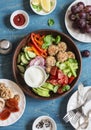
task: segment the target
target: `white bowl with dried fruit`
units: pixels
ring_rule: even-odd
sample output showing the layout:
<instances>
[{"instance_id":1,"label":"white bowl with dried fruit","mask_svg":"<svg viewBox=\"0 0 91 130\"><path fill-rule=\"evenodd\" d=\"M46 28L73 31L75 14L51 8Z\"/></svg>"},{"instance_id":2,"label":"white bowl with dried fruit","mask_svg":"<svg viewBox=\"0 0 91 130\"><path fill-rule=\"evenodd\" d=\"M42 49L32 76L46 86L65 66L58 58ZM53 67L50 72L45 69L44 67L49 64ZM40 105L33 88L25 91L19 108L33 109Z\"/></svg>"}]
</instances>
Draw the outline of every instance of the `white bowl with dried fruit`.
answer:
<instances>
[{"instance_id":1,"label":"white bowl with dried fruit","mask_svg":"<svg viewBox=\"0 0 91 130\"><path fill-rule=\"evenodd\" d=\"M55 0L30 0L30 6L31 8L36 14L41 15L47 15L53 12L56 7L56 5L57 1Z\"/></svg>"}]
</instances>

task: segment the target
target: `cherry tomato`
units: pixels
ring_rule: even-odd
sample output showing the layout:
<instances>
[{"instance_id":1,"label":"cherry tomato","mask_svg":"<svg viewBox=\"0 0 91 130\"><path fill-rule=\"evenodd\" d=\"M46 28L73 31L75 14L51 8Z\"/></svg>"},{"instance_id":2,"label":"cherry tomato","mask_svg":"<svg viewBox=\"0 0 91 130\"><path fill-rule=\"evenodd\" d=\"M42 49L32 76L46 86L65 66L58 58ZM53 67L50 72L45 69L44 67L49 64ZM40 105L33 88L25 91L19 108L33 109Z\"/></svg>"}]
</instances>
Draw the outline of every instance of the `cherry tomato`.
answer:
<instances>
[{"instance_id":1,"label":"cherry tomato","mask_svg":"<svg viewBox=\"0 0 91 130\"><path fill-rule=\"evenodd\" d=\"M57 74L57 70L59 69L55 66L54 65L51 69L50 73L52 76L56 76Z\"/></svg>"},{"instance_id":2,"label":"cherry tomato","mask_svg":"<svg viewBox=\"0 0 91 130\"><path fill-rule=\"evenodd\" d=\"M73 83L72 82L75 78L76 77L72 76L68 79L69 84Z\"/></svg>"},{"instance_id":3,"label":"cherry tomato","mask_svg":"<svg viewBox=\"0 0 91 130\"><path fill-rule=\"evenodd\" d=\"M58 85L58 83L56 79L52 79L48 81L50 82L50 83L54 85Z\"/></svg>"}]
</instances>

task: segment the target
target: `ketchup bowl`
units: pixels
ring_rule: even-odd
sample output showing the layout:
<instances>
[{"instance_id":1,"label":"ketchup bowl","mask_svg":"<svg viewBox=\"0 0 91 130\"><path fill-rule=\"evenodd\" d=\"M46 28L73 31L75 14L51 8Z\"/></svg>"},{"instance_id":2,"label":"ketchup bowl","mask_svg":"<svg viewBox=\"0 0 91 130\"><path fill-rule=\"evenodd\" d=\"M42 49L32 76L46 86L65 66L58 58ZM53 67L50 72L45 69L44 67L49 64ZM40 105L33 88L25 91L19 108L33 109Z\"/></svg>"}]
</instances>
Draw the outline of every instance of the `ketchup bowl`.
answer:
<instances>
[{"instance_id":1,"label":"ketchup bowl","mask_svg":"<svg viewBox=\"0 0 91 130\"><path fill-rule=\"evenodd\" d=\"M21 10L17 10L15 11L11 14L10 21L11 24L14 28L19 29L23 29L27 27L29 23L29 17L27 13L25 11Z\"/></svg>"}]
</instances>

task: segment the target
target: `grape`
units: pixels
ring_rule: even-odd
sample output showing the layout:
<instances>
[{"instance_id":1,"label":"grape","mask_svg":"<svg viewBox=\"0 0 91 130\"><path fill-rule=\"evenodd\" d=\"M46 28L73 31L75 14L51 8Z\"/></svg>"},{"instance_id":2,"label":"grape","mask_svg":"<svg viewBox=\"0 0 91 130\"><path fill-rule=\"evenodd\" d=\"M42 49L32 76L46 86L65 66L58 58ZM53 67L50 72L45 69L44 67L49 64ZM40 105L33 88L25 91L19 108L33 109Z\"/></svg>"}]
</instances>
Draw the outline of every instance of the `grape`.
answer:
<instances>
[{"instance_id":1,"label":"grape","mask_svg":"<svg viewBox=\"0 0 91 130\"><path fill-rule=\"evenodd\" d=\"M69 18L72 22L73 21L77 18L76 17L75 15L71 13L69 16Z\"/></svg>"},{"instance_id":2,"label":"grape","mask_svg":"<svg viewBox=\"0 0 91 130\"><path fill-rule=\"evenodd\" d=\"M85 12L79 12L78 15L78 17L82 19L86 19L87 15Z\"/></svg>"},{"instance_id":3,"label":"grape","mask_svg":"<svg viewBox=\"0 0 91 130\"><path fill-rule=\"evenodd\" d=\"M78 29L78 27L76 22L75 20L72 24L72 26L74 29Z\"/></svg>"},{"instance_id":4,"label":"grape","mask_svg":"<svg viewBox=\"0 0 91 130\"><path fill-rule=\"evenodd\" d=\"M80 12L80 8L75 5L74 4L71 8L72 13L75 14L79 12Z\"/></svg>"},{"instance_id":5,"label":"grape","mask_svg":"<svg viewBox=\"0 0 91 130\"><path fill-rule=\"evenodd\" d=\"M87 33L91 33L91 25L87 24L86 25L86 31Z\"/></svg>"},{"instance_id":6,"label":"grape","mask_svg":"<svg viewBox=\"0 0 91 130\"><path fill-rule=\"evenodd\" d=\"M80 32L82 33L86 33L86 27L85 26L82 28L80 28Z\"/></svg>"},{"instance_id":7,"label":"grape","mask_svg":"<svg viewBox=\"0 0 91 130\"><path fill-rule=\"evenodd\" d=\"M86 18L88 21L91 20L91 12L89 12L88 14L87 12L87 17Z\"/></svg>"},{"instance_id":8,"label":"grape","mask_svg":"<svg viewBox=\"0 0 91 130\"><path fill-rule=\"evenodd\" d=\"M81 28L85 27L86 23L86 20L84 19L77 19L77 25L80 29Z\"/></svg>"},{"instance_id":9,"label":"grape","mask_svg":"<svg viewBox=\"0 0 91 130\"><path fill-rule=\"evenodd\" d=\"M89 57L90 55L90 51L88 50L85 50L81 51L82 58L83 57Z\"/></svg>"},{"instance_id":10,"label":"grape","mask_svg":"<svg viewBox=\"0 0 91 130\"><path fill-rule=\"evenodd\" d=\"M72 22L72 26L74 29L78 29L81 33L91 33L91 5L88 5L84 6L86 5L82 2L78 2L78 3L72 6L71 8L71 12L68 17L69 17L69 18Z\"/></svg>"},{"instance_id":11,"label":"grape","mask_svg":"<svg viewBox=\"0 0 91 130\"><path fill-rule=\"evenodd\" d=\"M85 6L83 2L78 2L77 5L80 9L81 10L83 10Z\"/></svg>"},{"instance_id":12,"label":"grape","mask_svg":"<svg viewBox=\"0 0 91 130\"><path fill-rule=\"evenodd\" d=\"M87 13L91 12L91 5L89 5L85 6L85 9L84 9L86 13Z\"/></svg>"}]
</instances>

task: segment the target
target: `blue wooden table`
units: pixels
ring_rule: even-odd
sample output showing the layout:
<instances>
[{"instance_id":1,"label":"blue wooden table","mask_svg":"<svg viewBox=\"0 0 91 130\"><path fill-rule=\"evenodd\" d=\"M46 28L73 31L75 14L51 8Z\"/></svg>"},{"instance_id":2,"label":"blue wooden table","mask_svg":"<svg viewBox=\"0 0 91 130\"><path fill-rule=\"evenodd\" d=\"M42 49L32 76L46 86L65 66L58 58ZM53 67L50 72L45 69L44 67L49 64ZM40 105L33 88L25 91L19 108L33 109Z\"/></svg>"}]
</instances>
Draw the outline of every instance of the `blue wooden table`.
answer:
<instances>
[{"instance_id":1,"label":"blue wooden table","mask_svg":"<svg viewBox=\"0 0 91 130\"><path fill-rule=\"evenodd\" d=\"M11 41L13 45L13 47L12 52L8 55L0 55L0 78L3 79L1 78L9 79L14 81L12 70L12 60L14 51L17 46L23 37L29 33L36 30L41 29L54 29L65 33L72 38L79 49L82 50L86 49L91 51L91 44L89 43L82 43L77 41L70 36L67 31L65 27L64 20L65 13L68 7L74 0L68 0L70 1L64 0L57 0L57 6L55 10L55 11L48 15L44 16L40 16L33 13L29 5L29 0L1 0L0 3L0 39L7 39ZM66 125L62 119L66 112L66 109L67 103L70 97L75 90L77 90L77 86L80 81L84 83L85 86L91 85L91 55L90 57L82 59L82 72L79 80L73 91L66 96L64 97L53 100L47 101L43 101L35 99L32 98L26 95L26 108L24 113L22 117L14 124L10 126L6 127L0 127L0 130L32 130L32 124L35 118L42 115L48 115L50 116L56 121L57 125L57 130L74 130L74 129L69 123L67 124ZM10 24L10 16L13 11L18 10L18 9L22 9L26 11L29 14L30 22L27 28L26 28L22 30L17 30L13 28ZM52 26L50 28L47 24L47 22L49 18L53 18L55 22L56 23Z\"/></svg>"}]
</instances>

